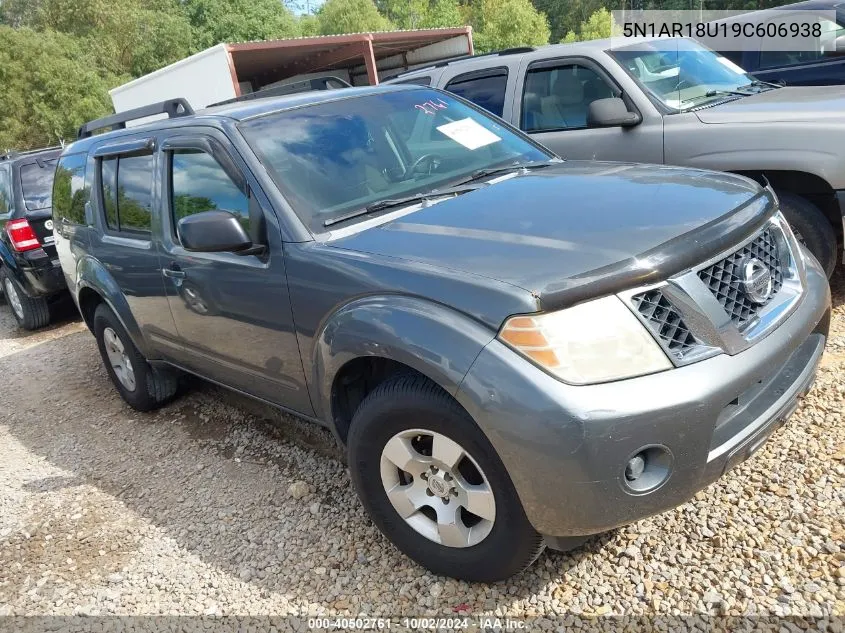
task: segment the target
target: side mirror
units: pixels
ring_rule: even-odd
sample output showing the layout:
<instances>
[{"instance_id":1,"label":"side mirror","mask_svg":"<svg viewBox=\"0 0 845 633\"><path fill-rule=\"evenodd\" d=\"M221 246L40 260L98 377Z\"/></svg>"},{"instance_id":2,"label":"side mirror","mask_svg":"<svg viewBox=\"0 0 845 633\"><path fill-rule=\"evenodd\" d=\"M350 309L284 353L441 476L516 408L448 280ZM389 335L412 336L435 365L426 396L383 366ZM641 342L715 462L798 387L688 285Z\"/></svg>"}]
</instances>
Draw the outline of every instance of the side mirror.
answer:
<instances>
[{"instance_id":1,"label":"side mirror","mask_svg":"<svg viewBox=\"0 0 845 633\"><path fill-rule=\"evenodd\" d=\"M251 241L237 217L230 212L218 210L211 210L188 216L179 220L177 227L178 233L183 246L186 250L196 252L227 252L244 253L253 249Z\"/></svg>"},{"instance_id":2,"label":"side mirror","mask_svg":"<svg viewBox=\"0 0 845 633\"><path fill-rule=\"evenodd\" d=\"M642 119L640 114L636 112L630 112L622 99L618 97L596 99L588 105L587 123L588 127L610 127L614 126L629 127L634 126L640 123Z\"/></svg>"}]
</instances>

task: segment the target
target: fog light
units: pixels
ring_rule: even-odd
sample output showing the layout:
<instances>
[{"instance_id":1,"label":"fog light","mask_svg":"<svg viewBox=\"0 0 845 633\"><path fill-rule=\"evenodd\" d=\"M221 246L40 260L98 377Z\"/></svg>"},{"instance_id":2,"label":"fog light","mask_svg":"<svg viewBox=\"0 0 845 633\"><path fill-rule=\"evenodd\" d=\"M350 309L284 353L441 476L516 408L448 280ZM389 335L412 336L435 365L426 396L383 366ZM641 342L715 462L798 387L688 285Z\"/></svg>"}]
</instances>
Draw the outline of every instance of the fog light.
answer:
<instances>
[{"instance_id":1,"label":"fog light","mask_svg":"<svg viewBox=\"0 0 845 633\"><path fill-rule=\"evenodd\" d=\"M669 478L671 473L673 460L671 452L665 446L654 445L642 447L627 460L622 479L622 486L631 494L646 494L654 491L661 487Z\"/></svg>"}]
</instances>

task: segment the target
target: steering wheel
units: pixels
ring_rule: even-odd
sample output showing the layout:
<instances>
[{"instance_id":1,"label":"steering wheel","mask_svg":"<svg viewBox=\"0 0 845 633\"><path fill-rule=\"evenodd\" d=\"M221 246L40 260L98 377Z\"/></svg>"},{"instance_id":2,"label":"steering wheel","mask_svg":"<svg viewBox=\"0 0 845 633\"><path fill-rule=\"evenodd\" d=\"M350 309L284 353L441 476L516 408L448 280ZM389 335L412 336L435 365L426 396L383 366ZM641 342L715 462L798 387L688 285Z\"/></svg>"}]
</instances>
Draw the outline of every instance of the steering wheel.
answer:
<instances>
[{"instance_id":1,"label":"steering wheel","mask_svg":"<svg viewBox=\"0 0 845 633\"><path fill-rule=\"evenodd\" d=\"M416 173L420 170L420 166L429 161L428 173L429 175L438 168L442 159L439 155L432 153L424 154L417 158L414 162L406 171L406 176L412 175Z\"/></svg>"}]
</instances>

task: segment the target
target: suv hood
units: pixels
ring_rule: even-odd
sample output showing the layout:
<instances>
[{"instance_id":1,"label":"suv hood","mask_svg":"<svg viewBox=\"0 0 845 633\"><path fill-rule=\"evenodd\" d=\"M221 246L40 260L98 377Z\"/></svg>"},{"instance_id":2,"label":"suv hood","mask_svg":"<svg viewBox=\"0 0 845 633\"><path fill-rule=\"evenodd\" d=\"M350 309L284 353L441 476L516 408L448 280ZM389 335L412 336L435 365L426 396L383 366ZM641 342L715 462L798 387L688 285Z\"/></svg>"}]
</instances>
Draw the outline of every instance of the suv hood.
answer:
<instances>
[{"instance_id":1,"label":"suv hood","mask_svg":"<svg viewBox=\"0 0 845 633\"><path fill-rule=\"evenodd\" d=\"M733 123L817 122L832 121L845 121L845 86L788 87L788 86L740 98L718 106L706 108L696 112L699 119L705 124Z\"/></svg>"},{"instance_id":2,"label":"suv hood","mask_svg":"<svg viewBox=\"0 0 845 633\"><path fill-rule=\"evenodd\" d=\"M545 309L659 280L713 256L737 242L772 213L769 195L751 180L730 174L684 168L615 163L568 161L561 165L519 175L429 206L348 235L331 238L326 245L383 257L400 258L431 266L456 270L509 283L531 292ZM748 204L758 198L762 204Z\"/></svg>"}]
</instances>

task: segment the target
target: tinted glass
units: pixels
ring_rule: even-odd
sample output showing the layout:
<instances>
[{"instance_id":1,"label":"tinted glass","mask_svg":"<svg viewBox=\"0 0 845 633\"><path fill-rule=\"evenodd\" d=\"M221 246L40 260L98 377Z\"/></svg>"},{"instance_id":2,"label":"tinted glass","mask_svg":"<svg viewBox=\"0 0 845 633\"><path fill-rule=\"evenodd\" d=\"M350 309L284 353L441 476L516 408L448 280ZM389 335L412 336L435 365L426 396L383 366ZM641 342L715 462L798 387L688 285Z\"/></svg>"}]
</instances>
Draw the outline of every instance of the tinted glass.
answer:
<instances>
[{"instance_id":1,"label":"tinted glass","mask_svg":"<svg viewBox=\"0 0 845 633\"><path fill-rule=\"evenodd\" d=\"M239 188L215 159L207 153L197 150L179 150L173 152L171 161L172 169L172 196L171 200L174 228L183 217L210 210L226 210L238 215L245 230L249 233L249 199Z\"/></svg>"},{"instance_id":2,"label":"tinted glass","mask_svg":"<svg viewBox=\"0 0 845 633\"><path fill-rule=\"evenodd\" d=\"M0 167L0 214L8 214L11 208L11 198L10 183L7 168L3 167Z\"/></svg>"},{"instance_id":3,"label":"tinted glass","mask_svg":"<svg viewBox=\"0 0 845 633\"><path fill-rule=\"evenodd\" d=\"M41 160L41 163L33 163L21 166L20 171L21 184L24 201L27 210L36 210L50 207L57 159Z\"/></svg>"},{"instance_id":4,"label":"tinted glass","mask_svg":"<svg viewBox=\"0 0 845 633\"><path fill-rule=\"evenodd\" d=\"M841 25L820 16L813 16L800 12L795 15L794 20L800 25L804 23L818 23L821 35L815 39L813 50L777 50L777 38L762 38L759 65L761 69L773 68L815 63L831 57L841 57L842 52L836 50L836 38L845 34L845 30ZM777 25L784 24L789 25L788 17L771 21Z\"/></svg>"},{"instance_id":5,"label":"tinted glass","mask_svg":"<svg viewBox=\"0 0 845 633\"><path fill-rule=\"evenodd\" d=\"M669 108L682 112L715 101L724 100L733 91L745 91L749 94L767 89L753 83L753 78L746 74L744 70L725 57L692 40L681 38L661 39L607 51L647 91Z\"/></svg>"},{"instance_id":6,"label":"tinted glass","mask_svg":"<svg viewBox=\"0 0 845 633\"><path fill-rule=\"evenodd\" d=\"M599 74L590 68L578 65L568 65L560 67L541 69L529 72L526 77L523 98L521 127L527 131L558 130L586 127L589 105L595 100L614 96L614 90Z\"/></svg>"},{"instance_id":7,"label":"tinted glass","mask_svg":"<svg viewBox=\"0 0 845 633\"><path fill-rule=\"evenodd\" d=\"M118 187L118 208L120 231L147 232L151 231L151 211L152 203L151 199L152 181L152 154L134 156L120 157L118 167L117 181Z\"/></svg>"},{"instance_id":8,"label":"tinted glass","mask_svg":"<svg viewBox=\"0 0 845 633\"><path fill-rule=\"evenodd\" d=\"M442 92L421 88L342 99L272 114L241 124L240 128L280 190L284 193L302 219L316 231L324 231L324 222L381 200L427 192L467 178L479 169L546 160L552 156L496 120Z\"/></svg>"},{"instance_id":9,"label":"tinted glass","mask_svg":"<svg viewBox=\"0 0 845 633\"><path fill-rule=\"evenodd\" d=\"M80 225L85 224L85 204L87 200L87 192L84 187L86 159L86 154L75 154L61 157L56 169L52 195L53 205L53 214L56 221L62 221Z\"/></svg>"},{"instance_id":10,"label":"tinted glass","mask_svg":"<svg viewBox=\"0 0 845 633\"><path fill-rule=\"evenodd\" d=\"M119 230L116 200L116 196L117 188L116 184L117 168L117 158L111 157L101 160L101 167L102 196L106 223L109 228L115 231Z\"/></svg>"},{"instance_id":11,"label":"tinted glass","mask_svg":"<svg viewBox=\"0 0 845 633\"><path fill-rule=\"evenodd\" d=\"M498 116L502 116L504 104L507 79L507 73L464 80L458 77L453 80L444 88L474 103Z\"/></svg>"},{"instance_id":12,"label":"tinted glass","mask_svg":"<svg viewBox=\"0 0 845 633\"><path fill-rule=\"evenodd\" d=\"M398 84L409 84L427 86L431 84L431 76L420 76L398 81L392 82Z\"/></svg>"}]
</instances>

